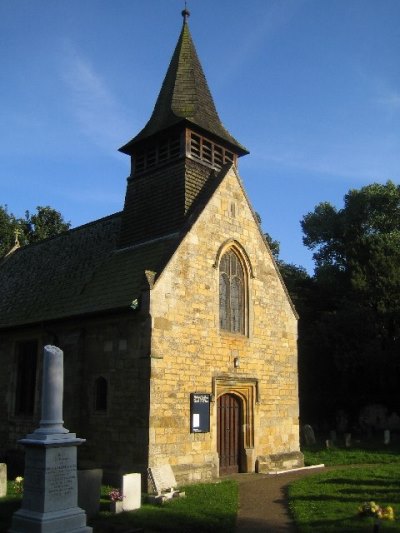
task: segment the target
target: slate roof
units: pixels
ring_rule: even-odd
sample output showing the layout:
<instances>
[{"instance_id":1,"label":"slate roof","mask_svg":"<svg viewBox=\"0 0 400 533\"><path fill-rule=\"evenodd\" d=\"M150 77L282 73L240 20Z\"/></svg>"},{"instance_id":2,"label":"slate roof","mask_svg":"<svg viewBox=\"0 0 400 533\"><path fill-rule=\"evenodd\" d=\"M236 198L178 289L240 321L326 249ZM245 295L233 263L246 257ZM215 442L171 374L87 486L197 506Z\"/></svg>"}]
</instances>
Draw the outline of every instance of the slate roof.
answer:
<instances>
[{"instance_id":1,"label":"slate roof","mask_svg":"<svg viewBox=\"0 0 400 533\"><path fill-rule=\"evenodd\" d=\"M115 249L120 227L121 213L113 215L74 229L49 239L20 248L0 263L0 328L29 324L85 314L123 308L128 309L134 299L139 298L146 270L160 271L170 255L172 240L168 238L121 250Z\"/></svg>"},{"instance_id":2,"label":"slate roof","mask_svg":"<svg viewBox=\"0 0 400 533\"><path fill-rule=\"evenodd\" d=\"M247 149L243 146L224 128L219 117L202 68L190 33L189 27L185 19L180 36L168 69L152 114L150 119L140 133L120 149L120 151L131 155L133 146L137 143L166 129L181 123L188 123L199 127L206 132L211 133L231 145L238 154L243 155L248 153Z\"/></svg>"}]
</instances>

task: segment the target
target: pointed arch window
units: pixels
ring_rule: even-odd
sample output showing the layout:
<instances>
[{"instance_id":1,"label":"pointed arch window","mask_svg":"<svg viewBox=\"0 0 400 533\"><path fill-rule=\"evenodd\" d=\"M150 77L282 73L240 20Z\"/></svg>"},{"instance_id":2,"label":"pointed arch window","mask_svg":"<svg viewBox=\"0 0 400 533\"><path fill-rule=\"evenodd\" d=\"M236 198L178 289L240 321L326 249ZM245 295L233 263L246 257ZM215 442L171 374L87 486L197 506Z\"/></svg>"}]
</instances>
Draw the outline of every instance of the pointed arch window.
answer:
<instances>
[{"instance_id":1,"label":"pointed arch window","mask_svg":"<svg viewBox=\"0 0 400 533\"><path fill-rule=\"evenodd\" d=\"M233 250L229 250L221 257L219 268L219 294L220 328L229 332L245 334L245 308L246 304L245 291L245 273L241 262L237 254Z\"/></svg>"}]
</instances>

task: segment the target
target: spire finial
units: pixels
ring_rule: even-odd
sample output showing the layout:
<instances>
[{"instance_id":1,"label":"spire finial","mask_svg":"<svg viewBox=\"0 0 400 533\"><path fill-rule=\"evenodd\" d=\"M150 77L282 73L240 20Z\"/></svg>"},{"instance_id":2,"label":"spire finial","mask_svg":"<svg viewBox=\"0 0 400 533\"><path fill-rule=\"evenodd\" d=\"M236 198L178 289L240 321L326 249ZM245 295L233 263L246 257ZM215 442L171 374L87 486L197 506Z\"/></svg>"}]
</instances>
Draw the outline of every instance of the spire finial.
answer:
<instances>
[{"instance_id":1,"label":"spire finial","mask_svg":"<svg viewBox=\"0 0 400 533\"><path fill-rule=\"evenodd\" d=\"M188 18L190 15L190 13L188 9L187 8L187 4L185 0L185 7L184 9L181 13L183 18L183 22L184 24L186 23Z\"/></svg>"}]
</instances>

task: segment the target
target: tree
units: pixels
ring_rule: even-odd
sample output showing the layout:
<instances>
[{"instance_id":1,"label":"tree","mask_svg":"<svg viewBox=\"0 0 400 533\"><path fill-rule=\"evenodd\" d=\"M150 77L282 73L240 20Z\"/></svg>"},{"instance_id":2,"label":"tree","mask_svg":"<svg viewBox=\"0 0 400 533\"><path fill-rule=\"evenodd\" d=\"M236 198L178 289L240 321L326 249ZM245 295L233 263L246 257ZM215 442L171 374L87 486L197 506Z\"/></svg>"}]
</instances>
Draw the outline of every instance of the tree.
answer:
<instances>
[{"instance_id":1,"label":"tree","mask_svg":"<svg viewBox=\"0 0 400 533\"><path fill-rule=\"evenodd\" d=\"M13 214L8 212L8 208L7 205L3 206L0 205L0 258L4 256L12 247L14 243L15 239L15 231L18 227L18 223Z\"/></svg>"},{"instance_id":2,"label":"tree","mask_svg":"<svg viewBox=\"0 0 400 533\"><path fill-rule=\"evenodd\" d=\"M25 237L26 237L29 243L37 242L44 239L48 238L68 230L70 226L70 223L65 222L60 212L48 206L37 206L36 213L31 214L28 210L25 213L25 220L23 224Z\"/></svg>"},{"instance_id":3,"label":"tree","mask_svg":"<svg viewBox=\"0 0 400 533\"><path fill-rule=\"evenodd\" d=\"M315 372L314 390L318 390L320 380L327 400L315 402L325 410L352 407L355 413L366 402L384 403L389 407L399 409L397 385L400 374L400 266L400 187L389 181L385 184L375 183L347 193L344 198L344 208L337 209L327 202L321 203L303 218L304 244L315 252L314 301L318 311L311 316L303 336L300 340L300 351L305 372ZM300 390L307 396L305 383ZM310 380L308 375L305 381L310 388Z\"/></svg>"},{"instance_id":4,"label":"tree","mask_svg":"<svg viewBox=\"0 0 400 533\"><path fill-rule=\"evenodd\" d=\"M58 234L69 229L70 223L65 221L60 213L54 209L48 206L38 206L33 214L26 210L24 218L16 218L13 213L9 213L7 206L0 206L0 257L2 257L11 249L15 242L17 231L19 243L22 245L30 244Z\"/></svg>"}]
</instances>

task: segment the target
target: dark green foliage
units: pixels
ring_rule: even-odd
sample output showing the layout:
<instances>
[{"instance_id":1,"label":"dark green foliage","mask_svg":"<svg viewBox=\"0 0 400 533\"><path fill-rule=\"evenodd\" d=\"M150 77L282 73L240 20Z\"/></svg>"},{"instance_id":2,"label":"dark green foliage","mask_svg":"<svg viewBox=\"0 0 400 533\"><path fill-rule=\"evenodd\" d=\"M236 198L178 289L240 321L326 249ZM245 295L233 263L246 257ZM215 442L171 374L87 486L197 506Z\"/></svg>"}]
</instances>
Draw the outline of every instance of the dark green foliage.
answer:
<instances>
[{"instance_id":1,"label":"dark green foliage","mask_svg":"<svg viewBox=\"0 0 400 533\"><path fill-rule=\"evenodd\" d=\"M58 234L69 229L70 223L65 222L61 214L54 209L48 206L37 206L35 213L25 212L25 218L16 218L13 214L8 212L7 206L0 206L0 258L10 251L15 242L17 237L20 244L23 245L30 244Z\"/></svg>"},{"instance_id":2,"label":"dark green foliage","mask_svg":"<svg viewBox=\"0 0 400 533\"><path fill-rule=\"evenodd\" d=\"M12 213L9 213L8 210L7 205L3 206L0 205L0 258L6 254L12 247L15 241L15 231L19 225L17 220Z\"/></svg>"},{"instance_id":3,"label":"dark green foliage","mask_svg":"<svg viewBox=\"0 0 400 533\"><path fill-rule=\"evenodd\" d=\"M277 260L278 260L280 249L280 243L272 238L269 233L265 233L264 236L268 244L272 254L276 261Z\"/></svg>"},{"instance_id":4,"label":"dark green foliage","mask_svg":"<svg viewBox=\"0 0 400 533\"><path fill-rule=\"evenodd\" d=\"M353 424L360 407L368 403L381 403L400 413L400 404L398 398L398 384L400 376L400 317L400 187L389 181L385 184L373 184L347 193L344 198L344 208L338 209L325 202L320 204L303 218L304 244L314 251L315 269L313 293L309 295L307 321L300 321L300 388L301 408L303 421L323 421L332 425L336 409L344 409L354 416Z\"/></svg>"}]
</instances>

